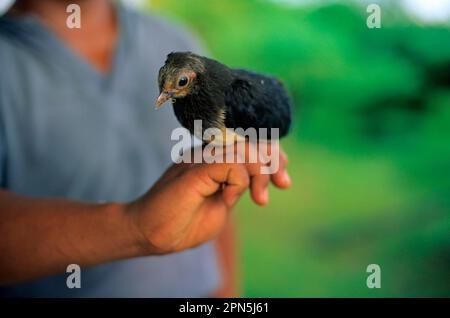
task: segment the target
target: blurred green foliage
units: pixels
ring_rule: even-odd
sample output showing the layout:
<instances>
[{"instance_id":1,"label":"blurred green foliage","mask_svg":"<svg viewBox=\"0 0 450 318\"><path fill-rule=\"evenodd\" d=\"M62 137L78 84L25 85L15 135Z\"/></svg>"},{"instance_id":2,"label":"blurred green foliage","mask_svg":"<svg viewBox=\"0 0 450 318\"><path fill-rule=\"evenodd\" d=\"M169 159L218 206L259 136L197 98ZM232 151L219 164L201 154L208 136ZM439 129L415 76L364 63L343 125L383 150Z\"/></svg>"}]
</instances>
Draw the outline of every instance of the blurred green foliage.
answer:
<instances>
[{"instance_id":1,"label":"blurred green foliage","mask_svg":"<svg viewBox=\"0 0 450 318\"><path fill-rule=\"evenodd\" d=\"M354 4L339 4L300 6L288 6L265 0L204 1L200 0L152 0L150 8L153 12L185 23L202 39L214 57L231 66L247 68L279 76L289 88L296 102L294 129L283 144L289 156L289 167L293 180L293 188L283 192L272 188L271 203L265 208L255 207L247 197L238 208L241 249L242 286L244 296L355 296L368 297L391 296L450 296L450 28L443 26L421 26L413 23L394 4L383 12L382 29L367 29L365 7ZM366 288L366 266L372 263L380 264L382 272L382 289Z\"/></svg>"}]
</instances>

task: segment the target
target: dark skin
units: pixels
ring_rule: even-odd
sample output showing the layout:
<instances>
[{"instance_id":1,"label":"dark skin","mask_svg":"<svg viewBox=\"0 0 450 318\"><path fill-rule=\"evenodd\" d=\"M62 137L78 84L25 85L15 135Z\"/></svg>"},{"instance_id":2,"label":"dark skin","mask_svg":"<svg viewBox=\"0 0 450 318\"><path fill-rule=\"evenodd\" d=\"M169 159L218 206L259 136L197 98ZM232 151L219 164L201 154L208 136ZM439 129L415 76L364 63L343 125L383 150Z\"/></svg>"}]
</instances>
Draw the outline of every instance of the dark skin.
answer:
<instances>
[{"instance_id":1,"label":"dark skin","mask_svg":"<svg viewBox=\"0 0 450 318\"><path fill-rule=\"evenodd\" d=\"M245 191L250 187L252 199L258 204L265 205L268 201L268 186L269 182L280 188L289 188L290 180L285 168L287 163L285 155L280 152L280 169L272 175L260 175L261 163L225 164L177 164L168 169L147 193L131 202L119 203L92 204L62 199L44 198L30 198L0 189L0 237L0 284L16 283L64 272L68 264L76 263L82 266L90 266L125 258L173 253L194 247L216 238L221 264L232 264L231 231L227 227L231 210ZM23 14L32 12L67 45L100 72L109 72L112 53L119 34L114 13L110 2L106 0L65 1L61 0L22 0L15 5L9 14ZM79 3L83 12L83 29L69 29L64 27L67 15L65 8L70 3ZM216 296L234 296L232 277L225 277L224 284ZM229 266L221 271L233 275L234 269Z\"/></svg>"},{"instance_id":2,"label":"dark skin","mask_svg":"<svg viewBox=\"0 0 450 318\"><path fill-rule=\"evenodd\" d=\"M31 0L18 0L7 14L12 15L35 14L43 24L53 32L70 48L82 57L101 73L108 73L110 69L112 58L112 53L116 45L118 37L118 27L115 14L113 8L110 3L106 0L93 1L89 0L76 1L60 0L47 0L43 1ZM66 11L67 6L72 3L76 3L80 5L82 13L82 28L78 29L76 28L70 29L66 27L66 21L68 14Z\"/></svg>"}]
</instances>

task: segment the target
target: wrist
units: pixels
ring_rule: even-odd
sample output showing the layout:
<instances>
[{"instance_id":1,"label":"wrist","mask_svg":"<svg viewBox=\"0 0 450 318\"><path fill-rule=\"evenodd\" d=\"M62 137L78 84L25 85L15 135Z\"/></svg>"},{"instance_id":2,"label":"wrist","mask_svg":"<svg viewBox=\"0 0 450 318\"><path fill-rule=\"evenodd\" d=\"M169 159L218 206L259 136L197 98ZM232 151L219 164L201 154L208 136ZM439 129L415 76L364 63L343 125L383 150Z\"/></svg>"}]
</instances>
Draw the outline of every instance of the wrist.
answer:
<instances>
[{"instance_id":1,"label":"wrist","mask_svg":"<svg viewBox=\"0 0 450 318\"><path fill-rule=\"evenodd\" d=\"M128 248L130 253L129 257L147 256L153 254L149 246L147 239L139 228L136 218L136 214L132 209L130 204L114 203L108 203L106 208L108 216L112 219L117 220L113 223L117 224L118 233L122 240Z\"/></svg>"}]
</instances>

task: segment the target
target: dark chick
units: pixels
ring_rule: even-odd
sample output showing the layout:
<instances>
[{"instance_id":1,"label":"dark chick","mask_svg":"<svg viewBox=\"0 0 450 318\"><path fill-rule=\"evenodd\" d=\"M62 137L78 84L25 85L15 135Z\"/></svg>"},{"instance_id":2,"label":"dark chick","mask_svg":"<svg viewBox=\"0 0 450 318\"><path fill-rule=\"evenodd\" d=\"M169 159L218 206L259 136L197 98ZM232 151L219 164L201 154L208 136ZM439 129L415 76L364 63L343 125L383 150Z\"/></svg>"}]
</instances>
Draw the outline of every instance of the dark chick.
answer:
<instances>
[{"instance_id":1,"label":"dark chick","mask_svg":"<svg viewBox=\"0 0 450 318\"><path fill-rule=\"evenodd\" d=\"M161 107L166 101L172 100L175 114L180 123L192 133L200 137L202 132L194 132L194 120L202 120L202 129L217 128L223 131L227 128L241 128L246 129L252 127L259 131L259 128L267 128L267 139L271 138L271 128L279 128L279 137L283 137L288 133L291 122L291 116L292 102L281 82L275 78L239 69L232 69L214 60L187 52L175 52L168 55L164 66L160 69L158 78L160 94L156 103L157 108Z\"/></svg>"}]
</instances>

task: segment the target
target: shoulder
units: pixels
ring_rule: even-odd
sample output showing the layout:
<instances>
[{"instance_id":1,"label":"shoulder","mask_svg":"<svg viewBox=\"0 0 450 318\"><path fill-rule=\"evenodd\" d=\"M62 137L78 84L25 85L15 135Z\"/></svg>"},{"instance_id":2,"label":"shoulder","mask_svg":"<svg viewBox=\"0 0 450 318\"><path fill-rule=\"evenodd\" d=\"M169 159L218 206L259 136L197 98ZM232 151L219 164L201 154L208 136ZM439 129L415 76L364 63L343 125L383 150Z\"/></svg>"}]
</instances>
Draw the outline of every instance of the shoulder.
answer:
<instances>
[{"instance_id":1,"label":"shoulder","mask_svg":"<svg viewBox=\"0 0 450 318\"><path fill-rule=\"evenodd\" d=\"M188 50L200 53L205 52L202 44L189 28L179 22L166 19L159 16L151 12L149 13L143 13L125 7L121 9L125 20L135 36L135 39L144 45L155 47L168 51L184 50Z\"/></svg>"},{"instance_id":2,"label":"shoulder","mask_svg":"<svg viewBox=\"0 0 450 318\"><path fill-rule=\"evenodd\" d=\"M40 55L36 54L46 45L42 40L43 34L35 16L14 17L6 16L0 16L0 70L1 68L0 76L3 74L5 80L3 82L11 82L11 78L15 78L19 70L24 70L27 61L32 61L31 57L36 57ZM0 77L0 84L2 82Z\"/></svg>"}]
</instances>

